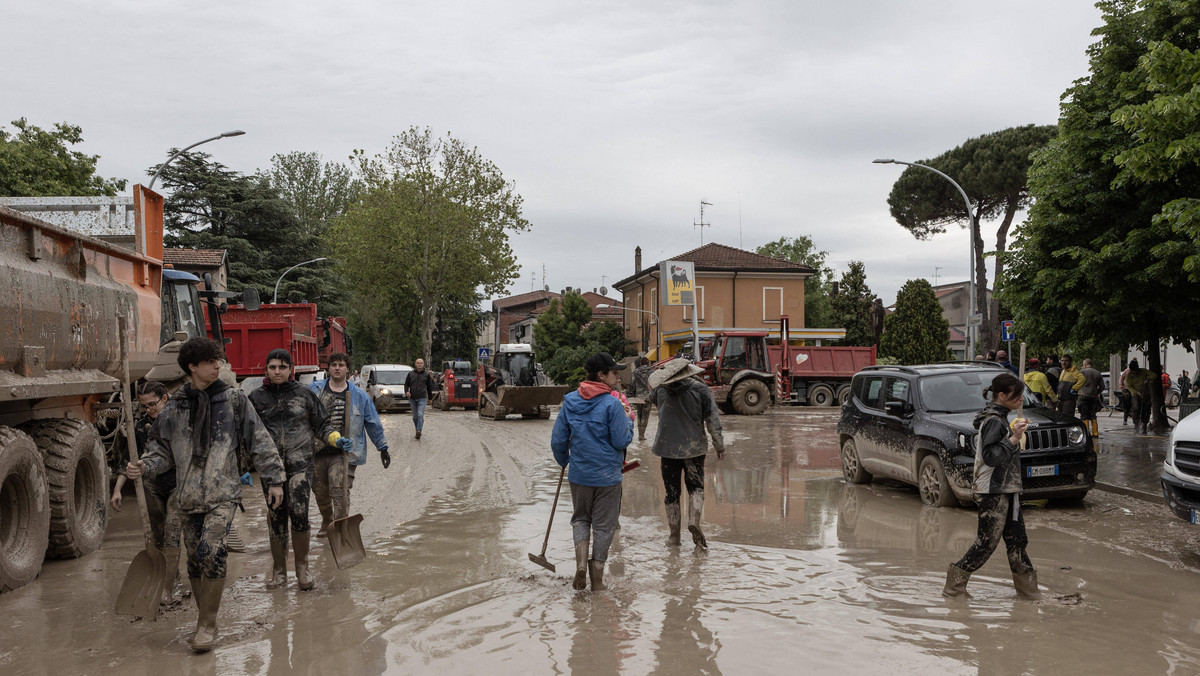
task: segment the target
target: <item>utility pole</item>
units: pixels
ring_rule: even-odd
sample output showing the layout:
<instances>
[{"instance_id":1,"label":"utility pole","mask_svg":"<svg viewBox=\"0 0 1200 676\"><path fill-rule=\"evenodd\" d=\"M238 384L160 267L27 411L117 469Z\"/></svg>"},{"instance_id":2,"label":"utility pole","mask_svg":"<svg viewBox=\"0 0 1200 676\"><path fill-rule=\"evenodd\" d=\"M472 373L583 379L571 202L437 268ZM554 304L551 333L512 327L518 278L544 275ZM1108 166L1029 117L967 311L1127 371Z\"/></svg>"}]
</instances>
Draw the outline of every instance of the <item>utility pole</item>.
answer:
<instances>
[{"instance_id":1,"label":"utility pole","mask_svg":"<svg viewBox=\"0 0 1200 676\"><path fill-rule=\"evenodd\" d=\"M700 204L700 218L699 222L694 222L694 229L699 227L701 238L701 245L704 245L703 230L704 227L711 227L711 224L704 222L704 207L713 205L701 199Z\"/></svg>"},{"instance_id":2,"label":"utility pole","mask_svg":"<svg viewBox=\"0 0 1200 676\"><path fill-rule=\"evenodd\" d=\"M939 272L942 266L935 266L934 279L934 288L936 289L938 285Z\"/></svg>"}]
</instances>

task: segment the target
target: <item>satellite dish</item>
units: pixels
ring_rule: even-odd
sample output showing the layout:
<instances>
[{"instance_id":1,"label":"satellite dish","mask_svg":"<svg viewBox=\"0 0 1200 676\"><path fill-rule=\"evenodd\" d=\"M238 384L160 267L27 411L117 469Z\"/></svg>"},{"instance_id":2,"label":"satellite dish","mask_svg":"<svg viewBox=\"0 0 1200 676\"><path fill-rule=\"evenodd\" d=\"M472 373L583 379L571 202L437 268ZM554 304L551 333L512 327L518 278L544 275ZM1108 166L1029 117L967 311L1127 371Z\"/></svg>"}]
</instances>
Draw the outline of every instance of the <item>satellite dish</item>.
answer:
<instances>
[{"instance_id":1,"label":"satellite dish","mask_svg":"<svg viewBox=\"0 0 1200 676\"><path fill-rule=\"evenodd\" d=\"M608 291L607 287L602 286L599 290L600 294L601 295L606 296Z\"/></svg>"},{"instance_id":2,"label":"satellite dish","mask_svg":"<svg viewBox=\"0 0 1200 676\"><path fill-rule=\"evenodd\" d=\"M544 285L543 290L548 292L550 287L548 285Z\"/></svg>"}]
</instances>

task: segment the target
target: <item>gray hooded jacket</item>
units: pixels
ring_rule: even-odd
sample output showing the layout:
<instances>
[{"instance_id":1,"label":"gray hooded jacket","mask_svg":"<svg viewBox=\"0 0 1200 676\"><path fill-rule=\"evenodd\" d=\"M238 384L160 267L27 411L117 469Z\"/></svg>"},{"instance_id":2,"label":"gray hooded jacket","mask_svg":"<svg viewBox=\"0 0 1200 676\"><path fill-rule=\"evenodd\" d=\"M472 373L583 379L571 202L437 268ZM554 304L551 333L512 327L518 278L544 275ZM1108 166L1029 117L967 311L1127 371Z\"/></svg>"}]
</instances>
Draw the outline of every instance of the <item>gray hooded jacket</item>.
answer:
<instances>
[{"instance_id":1,"label":"gray hooded jacket","mask_svg":"<svg viewBox=\"0 0 1200 676\"><path fill-rule=\"evenodd\" d=\"M1023 488L1019 447L1012 444L1009 439L1011 433L1007 418L1010 409L990 402L974 419L973 425L978 430L975 460L973 489L976 494L1001 494L1020 493Z\"/></svg>"},{"instance_id":2,"label":"gray hooded jacket","mask_svg":"<svg viewBox=\"0 0 1200 676\"><path fill-rule=\"evenodd\" d=\"M708 387L694 378L688 379L658 387L651 392L649 400L657 406L659 421L652 452L661 458L684 459L706 455L708 448L708 440L705 435L706 427L714 448L723 451L724 443L717 405Z\"/></svg>"}]
</instances>

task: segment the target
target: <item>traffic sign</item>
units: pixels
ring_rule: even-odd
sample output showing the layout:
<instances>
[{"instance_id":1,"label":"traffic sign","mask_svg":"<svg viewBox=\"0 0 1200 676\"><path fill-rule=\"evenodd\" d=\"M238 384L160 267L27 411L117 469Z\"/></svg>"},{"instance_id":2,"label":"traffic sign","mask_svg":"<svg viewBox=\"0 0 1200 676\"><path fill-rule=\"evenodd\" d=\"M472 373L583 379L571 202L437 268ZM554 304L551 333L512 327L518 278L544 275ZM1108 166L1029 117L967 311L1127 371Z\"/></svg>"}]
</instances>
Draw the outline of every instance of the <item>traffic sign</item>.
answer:
<instances>
[{"instance_id":1,"label":"traffic sign","mask_svg":"<svg viewBox=\"0 0 1200 676\"><path fill-rule=\"evenodd\" d=\"M1001 325L1002 333L1001 340L1006 342L1015 340L1014 320L1002 320Z\"/></svg>"},{"instance_id":2,"label":"traffic sign","mask_svg":"<svg viewBox=\"0 0 1200 676\"><path fill-rule=\"evenodd\" d=\"M967 325L975 327L982 325L982 320L983 314L978 313L968 316L967 321Z\"/></svg>"},{"instance_id":3,"label":"traffic sign","mask_svg":"<svg viewBox=\"0 0 1200 676\"><path fill-rule=\"evenodd\" d=\"M478 357L480 360L489 359L491 354L491 349L486 347L478 347Z\"/></svg>"}]
</instances>

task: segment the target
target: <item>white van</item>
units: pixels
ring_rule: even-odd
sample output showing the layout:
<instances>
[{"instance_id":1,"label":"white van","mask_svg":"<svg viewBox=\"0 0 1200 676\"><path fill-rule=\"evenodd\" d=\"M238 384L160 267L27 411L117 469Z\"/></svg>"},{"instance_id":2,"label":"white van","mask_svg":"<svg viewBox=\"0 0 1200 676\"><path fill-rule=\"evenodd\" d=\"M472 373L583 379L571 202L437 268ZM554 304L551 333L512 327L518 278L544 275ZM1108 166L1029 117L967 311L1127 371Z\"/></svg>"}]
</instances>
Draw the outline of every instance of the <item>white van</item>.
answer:
<instances>
[{"instance_id":1,"label":"white van","mask_svg":"<svg viewBox=\"0 0 1200 676\"><path fill-rule=\"evenodd\" d=\"M1179 421L1172 434L1161 480L1164 497L1170 509L1179 517L1193 524L1200 524L1200 413L1195 413Z\"/></svg>"},{"instance_id":2,"label":"white van","mask_svg":"<svg viewBox=\"0 0 1200 676\"><path fill-rule=\"evenodd\" d=\"M400 364L368 364L363 367L360 373L358 383L359 387L366 391L373 401L377 411L381 412L397 410L407 410L411 407L405 391L404 384L409 372L413 371L412 367Z\"/></svg>"}]
</instances>

